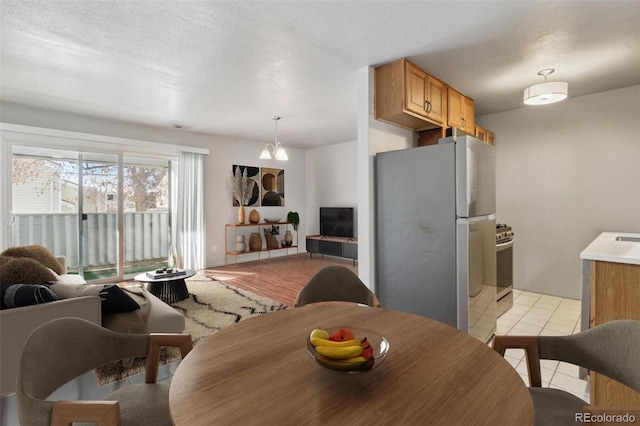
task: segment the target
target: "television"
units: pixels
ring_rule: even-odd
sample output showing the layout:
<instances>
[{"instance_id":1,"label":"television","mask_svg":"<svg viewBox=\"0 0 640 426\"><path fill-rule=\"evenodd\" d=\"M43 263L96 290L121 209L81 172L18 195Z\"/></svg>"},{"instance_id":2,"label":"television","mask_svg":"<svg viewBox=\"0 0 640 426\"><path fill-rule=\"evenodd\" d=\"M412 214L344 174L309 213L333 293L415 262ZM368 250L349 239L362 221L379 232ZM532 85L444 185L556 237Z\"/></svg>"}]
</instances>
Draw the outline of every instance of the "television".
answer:
<instances>
[{"instance_id":1,"label":"television","mask_svg":"<svg viewBox=\"0 0 640 426\"><path fill-rule=\"evenodd\" d=\"M320 235L326 236L354 238L354 207L320 207Z\"/></svg>"}]
</instances>

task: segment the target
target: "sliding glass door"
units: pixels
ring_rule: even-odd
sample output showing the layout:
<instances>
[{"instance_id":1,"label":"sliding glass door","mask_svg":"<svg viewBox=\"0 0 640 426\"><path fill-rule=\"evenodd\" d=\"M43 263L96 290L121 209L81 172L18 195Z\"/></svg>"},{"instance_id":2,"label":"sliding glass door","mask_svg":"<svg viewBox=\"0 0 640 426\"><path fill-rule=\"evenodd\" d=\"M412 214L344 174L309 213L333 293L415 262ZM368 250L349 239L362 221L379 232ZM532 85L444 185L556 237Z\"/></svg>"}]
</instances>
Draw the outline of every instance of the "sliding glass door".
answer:
<instances>
[{"instance_id":1,"label":"sliding glass door","mask_svg":"<svg viewBox=\"0 0 640 426\"><path fill-rule=\"evenodd\" d=\"M45 245L53 254L66 256L69 270L84 276L87 281L109 281L120 280L137 272L152 269L166 265L170 243L170 187L169 183L170 161L151 158L131 157L120 154L65 150L16 145L12 147L11 198L11 245L16 246L35 244Z\"/></svg>"},{"instance_id":2,"label":"sliding glass door","mask_svg":"<svg viewBox=\"0 0 640 426\"><path fill-rule=\"evenodd\" d=\"M126 156L123 171L124 227L124 268L127 275L142 271L146 271L167 265L169 250L171 244L170 235L171 220L170 197L170 162L166 160L161 160L150 158Z\"/></svg>"}]
</instances>

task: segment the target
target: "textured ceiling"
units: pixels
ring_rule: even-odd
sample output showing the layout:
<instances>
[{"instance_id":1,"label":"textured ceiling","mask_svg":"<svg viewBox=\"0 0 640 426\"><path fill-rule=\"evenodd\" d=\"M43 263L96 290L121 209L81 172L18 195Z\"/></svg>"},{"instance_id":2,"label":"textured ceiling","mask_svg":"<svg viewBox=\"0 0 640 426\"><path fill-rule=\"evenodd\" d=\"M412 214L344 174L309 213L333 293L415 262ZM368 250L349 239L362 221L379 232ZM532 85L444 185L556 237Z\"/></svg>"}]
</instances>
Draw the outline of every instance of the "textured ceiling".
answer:
<instances>
[{"instance_id":1,"label":"textured ceiling","mask_svg":"<svg viewBox=\"0 0 640 426\"><path fill-rule=\"evenodd\" d=\"M191 131L266 142L273 139L272 115L280 115L279 138L283 144L305 148L356 140L356 74L361 67L379 65L405 56L476 101L476 116L522 107L523 87L543 81L536 73L543 68L556 68L550 79L568 81L570 98L640 84L640 1L472 1L256 1L30 1L0 0L1 74L0 98L4 101L155 126L183 125Z\"/></svg>"}]
</instances>

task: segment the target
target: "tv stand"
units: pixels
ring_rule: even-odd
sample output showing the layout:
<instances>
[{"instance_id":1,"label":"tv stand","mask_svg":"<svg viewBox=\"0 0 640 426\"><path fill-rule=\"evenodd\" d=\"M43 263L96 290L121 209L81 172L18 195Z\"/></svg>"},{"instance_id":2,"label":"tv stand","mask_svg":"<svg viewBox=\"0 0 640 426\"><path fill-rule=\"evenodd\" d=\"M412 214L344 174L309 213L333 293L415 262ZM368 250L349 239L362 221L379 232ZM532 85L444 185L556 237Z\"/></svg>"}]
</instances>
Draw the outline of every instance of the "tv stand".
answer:
<instances>
[{"instance_id":1,"label":"tv stand","mask_svg":"<svg viewBox=\"0 0 640 426\"><path fill-rule=\"evenodd\" d=\"M324 255L327 255L352 259L354 266L357 259L358 259L357 240L358 239L345 237L336 237L321 235L312 235L306 237L306 249L312 258L313 253Z\"/></svg>"}]
</instances>

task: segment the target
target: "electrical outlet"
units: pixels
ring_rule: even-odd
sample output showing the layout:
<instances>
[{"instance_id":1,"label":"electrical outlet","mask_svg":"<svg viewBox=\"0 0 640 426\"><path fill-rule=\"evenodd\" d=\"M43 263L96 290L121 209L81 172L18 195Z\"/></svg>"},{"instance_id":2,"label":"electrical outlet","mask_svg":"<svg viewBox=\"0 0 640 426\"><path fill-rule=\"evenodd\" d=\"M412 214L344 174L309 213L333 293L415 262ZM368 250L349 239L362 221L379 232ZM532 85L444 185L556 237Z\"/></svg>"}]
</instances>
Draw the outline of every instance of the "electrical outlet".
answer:
<instances>
[{"instance_id":1,"label":"electrical outlet","mask_svg":"<svg viewBox=\"0 0 640 426\"><path fill-rule=\"evenodd\" d=\"M217 251L217 245L213 245L212 247L212 251L215 252Z\"/></svg>"}]
</instances>

